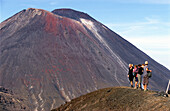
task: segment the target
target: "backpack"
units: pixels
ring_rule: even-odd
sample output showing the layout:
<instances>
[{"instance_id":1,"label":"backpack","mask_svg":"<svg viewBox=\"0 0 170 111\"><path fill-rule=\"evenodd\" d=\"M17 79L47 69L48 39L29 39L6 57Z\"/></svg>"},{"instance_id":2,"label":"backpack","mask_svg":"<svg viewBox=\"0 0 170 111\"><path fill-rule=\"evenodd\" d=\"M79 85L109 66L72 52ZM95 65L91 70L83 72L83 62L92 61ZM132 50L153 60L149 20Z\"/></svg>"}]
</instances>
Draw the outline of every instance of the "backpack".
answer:
<instances>
[{"instance_id":1,"label":"backpack","mask_svg":"<svg viewBox=\"0 0 170 111\"><path fill-rule=\"evenodd\" d=\"M136 70L133 72L137 74L139 69L137 67Z\"/></svg>"},{"instance_id":2,"label":"backpack","mask_svg":"<svg viewBox=\"0 0 170 111\"><path fill-rule=\"evenodd\" d=\"M134 69L133 73L134 77L136 77L138 72L138 68L137 68L135 69Z\"/></svg>"},{"instance_id":3,"label":"backpack","mask_svg":"<svg viewBox=\"0 0 170 111\"><path fill-rule=\"evenodd\" d=\"M147 75L150 79L152 76L152 72L148 72Z\"/></svg>"}]
</instances>

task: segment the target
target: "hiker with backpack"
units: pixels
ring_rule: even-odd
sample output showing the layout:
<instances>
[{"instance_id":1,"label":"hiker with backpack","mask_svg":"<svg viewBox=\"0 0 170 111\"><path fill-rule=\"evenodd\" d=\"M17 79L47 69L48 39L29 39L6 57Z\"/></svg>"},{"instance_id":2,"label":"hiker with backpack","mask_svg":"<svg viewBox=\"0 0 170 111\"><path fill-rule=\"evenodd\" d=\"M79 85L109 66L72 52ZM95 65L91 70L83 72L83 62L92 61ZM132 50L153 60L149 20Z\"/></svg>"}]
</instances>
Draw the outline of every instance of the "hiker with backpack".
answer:
<instances>
[{"instance_id":1,"label":"hiker with backpack","mask_svg":"<svg viewBox=\"0 0 170 111\"><path fill-rule=\"evenodd\" d=\"M137 75L138 73L138 67L139 66L135 65L133 71L135 83L135 87L133 88L137 89L138 79Z\"/></svg>"},{"instance_id":2,"label":"hiker with backpack","mask_svg":"<svg viewBox=\"0 0 170 111\"><path fill-rule=\"evenodd\" d=\"M131 86L132 88L133 86L133 76L134 78L133 73L133 64L129 64L129 69L128 76Z\"/></svg>"},{"instance_id":3,"label":"hiker with backpack","mask_svg":"<svg viewBox=\"0 0 170 111\"><path fill-rule=\"evenodd\" d=\"M142 89L141 84L142 80L143 68L142 69L141 64L139 64L138 67L138 75L137 73L138 81L138 85L140 89Z\"/></svg>"},{"instance_id":4,"label":"hiker with backpack","mask_svg":"<svg viewBox=\"0 0 170 111\"><path fill-rule=\"evenodd\" d=\"M148 63L148 61L145 61L145 63L143 75L143 81L144 91L148 90L147 89L148 83L149 83L149 79L152 75L151 71L152 73L152 70L149 70Z\"/></svg>"}]
</instances>

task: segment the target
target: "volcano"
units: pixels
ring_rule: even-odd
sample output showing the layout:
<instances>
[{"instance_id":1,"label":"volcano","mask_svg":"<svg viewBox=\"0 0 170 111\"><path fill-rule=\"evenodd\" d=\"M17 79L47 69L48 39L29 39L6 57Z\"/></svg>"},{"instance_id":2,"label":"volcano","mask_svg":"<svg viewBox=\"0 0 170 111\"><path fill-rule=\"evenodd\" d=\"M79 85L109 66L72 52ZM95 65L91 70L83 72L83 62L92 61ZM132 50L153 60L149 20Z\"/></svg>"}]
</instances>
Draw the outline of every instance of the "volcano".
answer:
<instances>
[{"instance_id":1,"label":"volcano","mask_svg":"<svg viewBox=\"0 0 170 111\"><path fill-rule=\"evenodd\" d=\"M28 106L31 110L45 110L45 111L56 108L58 106L63 103L81 95L103 88L114 86L128 86L129 82L127 76L128 68L128 64L131 63L135 64L144 63L145 60L149 61L149 66L153 71L153 76L150 80L149 88L153 90L164 90L170 77L169 70L151 58L132 44L111 30L101 23L89 16L88 14L70 9L57 9L51 12L41 9L29 8L21 11L1 23L0 24L0 85L13 91L16 95L20 95L21 98L27 98Z\"/></svg>"}]
</instances>

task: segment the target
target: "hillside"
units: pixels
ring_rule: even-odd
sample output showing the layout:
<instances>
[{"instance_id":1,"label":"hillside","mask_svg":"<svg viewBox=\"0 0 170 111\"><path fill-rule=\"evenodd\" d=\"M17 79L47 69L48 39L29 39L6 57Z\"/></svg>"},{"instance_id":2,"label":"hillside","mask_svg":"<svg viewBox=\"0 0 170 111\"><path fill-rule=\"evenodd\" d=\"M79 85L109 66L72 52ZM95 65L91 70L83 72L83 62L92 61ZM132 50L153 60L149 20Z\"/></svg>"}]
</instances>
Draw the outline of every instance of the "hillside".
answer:
<instances>
[{"instance_id":1,"label":"hillside","mask_svg":"<svg viewBox=\"0 0 170 111\"><path fill-rule=\"evenodd\" d=\"M167 97L157 96L157 93L152 91L147 91L145 92L140 90L134 89L127 87L113 87L111 88L107 88L98 90L94 92L84 95L72 100L72 101L60 106L59 108L52 110L53 111L97 111L170 111L170 97Z\"/></svg>"}]
</instances>

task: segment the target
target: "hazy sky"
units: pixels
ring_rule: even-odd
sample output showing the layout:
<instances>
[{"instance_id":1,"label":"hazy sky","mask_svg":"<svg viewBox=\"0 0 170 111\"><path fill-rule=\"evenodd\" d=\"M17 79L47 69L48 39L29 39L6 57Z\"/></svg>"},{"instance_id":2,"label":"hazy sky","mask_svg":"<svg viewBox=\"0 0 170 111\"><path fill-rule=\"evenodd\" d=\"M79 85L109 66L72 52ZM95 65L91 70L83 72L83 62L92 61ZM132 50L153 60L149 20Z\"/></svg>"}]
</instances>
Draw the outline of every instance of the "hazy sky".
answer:
<instances>
[{"instance_id":1,"label":"hazy sky","mask_svg":"<svg viewBox=\"0 0 170 111\"><path fill-rule=\"evenodd\" d=\"M0 22L1 22L11 16L24 9L31 8L29 7L44 9L50 11L60 8L70 8L87 13L94 18L104 24L130 42L146 53L158 62L170 69L170 0L0 0Z\"/></svg>"}]
</instances>

